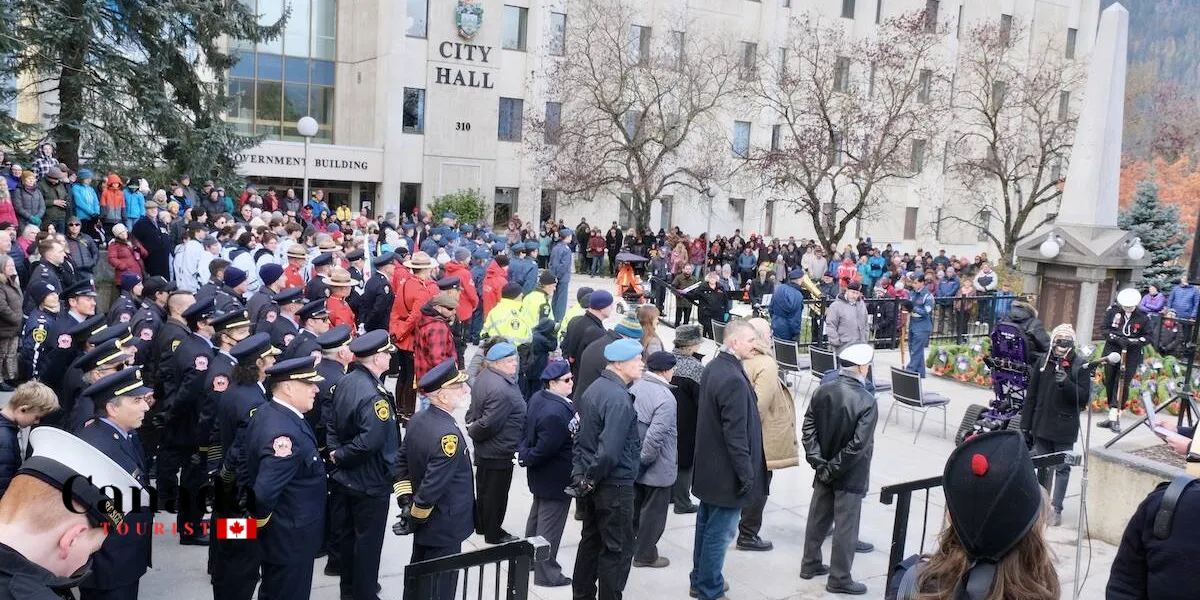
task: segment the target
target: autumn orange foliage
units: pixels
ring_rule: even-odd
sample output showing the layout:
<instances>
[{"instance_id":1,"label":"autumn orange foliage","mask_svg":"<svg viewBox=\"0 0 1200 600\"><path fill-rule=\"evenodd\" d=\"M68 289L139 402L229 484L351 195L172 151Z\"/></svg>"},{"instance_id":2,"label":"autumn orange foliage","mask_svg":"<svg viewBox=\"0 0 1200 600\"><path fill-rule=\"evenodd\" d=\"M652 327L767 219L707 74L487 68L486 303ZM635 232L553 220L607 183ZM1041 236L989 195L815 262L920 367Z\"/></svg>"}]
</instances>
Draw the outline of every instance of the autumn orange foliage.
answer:
<instances>
[{"instance_id":1,"label":"autumn orange foliage","mask_svg":"<svg viewBox=\"0 0 1200 600\"><path fill-rule=\"evenodd\" d=\"M1179 207L1181 220L1187 231L1188 248L1184 257L1184 265L1192 250L1191 243L1197 221L1197 212L1200 208L1200 164L1188 157L1181 158L1173 163L1169 163L1162 159L1156 159L1152 162L1143 159L1133 160L1127 157L1123 162L1120 183L1119 199L1121 208L1125 209L1132 203L1138 182L1148 178L1158 184L1160 201Z\"/></svg>"}]
</instances>

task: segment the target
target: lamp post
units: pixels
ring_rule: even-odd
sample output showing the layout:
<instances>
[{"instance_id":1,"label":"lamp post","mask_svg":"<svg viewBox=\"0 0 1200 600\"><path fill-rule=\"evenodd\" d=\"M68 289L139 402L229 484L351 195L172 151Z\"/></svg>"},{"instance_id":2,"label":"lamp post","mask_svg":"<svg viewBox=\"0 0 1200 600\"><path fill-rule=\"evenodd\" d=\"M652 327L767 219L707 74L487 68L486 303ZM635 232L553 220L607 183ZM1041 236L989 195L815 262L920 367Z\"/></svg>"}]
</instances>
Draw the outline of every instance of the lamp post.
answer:
<instances>
[{"instance_id":1,"label":"lamp post","mask_svg":"<svg viewBox=\"0 0 1200 600\"><path fill-rule=\"evenodd\" d=\"M306 116L299 119L296 124L296 129L299 134L304 137L303 191L301 208L309 202L309 147L311 138L317 134L319 126L317 121L312 116Z\"/></svg>"}]
</instances>

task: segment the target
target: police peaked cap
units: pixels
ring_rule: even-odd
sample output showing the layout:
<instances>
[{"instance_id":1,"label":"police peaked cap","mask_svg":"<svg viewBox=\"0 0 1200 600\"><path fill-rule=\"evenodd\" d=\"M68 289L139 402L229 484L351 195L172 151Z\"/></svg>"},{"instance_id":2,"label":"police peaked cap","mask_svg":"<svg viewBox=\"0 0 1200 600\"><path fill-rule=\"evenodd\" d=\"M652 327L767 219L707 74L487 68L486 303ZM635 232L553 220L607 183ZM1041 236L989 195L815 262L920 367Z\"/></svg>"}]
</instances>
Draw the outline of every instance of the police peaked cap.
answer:
<instances>
[{"instance_id":1,"label":"police peaked cap","mask_svg":"<svg viewBox=\"0 0 1200 600\"><path fill-rule=\"evenodd\" d=\"M352 262L363 259L365 255L364 248L357 248L346 254L346 261Z\"/></svg>"},{"instance_id":2,"label":"police peaked cap","mask_svg":"<svg viewBox=\"0 0 1200 600\"><path fill-rule=\"evenodd\" d=\"M197 321L211 318L215 311L215 301L211 297L203 300L199 300L184 310L181 316L188 322Z\"/></svg>"},{"instance_id":3,"label":"police peaked cap","mask_svg":"<svg viewBox=\"0 0 1200 600\"><path fill-rule=\"evenodd\" d=\"M270 335L266 333L257 333L246 338L239 342L231 348L230 353L238 362L251 361L256 361L261 358L280 354L280 350L276 348L272 345Z\"/></svg>"},{"instance_id":4,"label":"police peaked cap","mask_svg":"<svg viewBox=\"0 0 1200 600\"><path fill-rule=\"evenodd\" d=\"M454 359L447 359L430 370L419 380L417 385L419 390L423 393L428 394L439 390L444 387L464 382L467 380L466 374L458 370Z\"/></svg>"},{"instance_id":5,"label":"police peaked cap","mask_svg":"<svg viewBox=\"0 0 1200 600\"><path fill-rule=\"evenodd\" d=\"M93 346L98 346L107 342L115 340L122 345L132 340L131 328L128 323L118 323L111 326L104 328L90 336L87 340L87 343Z\"/></svg>"},{"instance_id":6,"label":"police peaked cap","mask_svg":"<svg viewBox=\"0 0 1200 600\"><path fill-rule=\"evenodd\" d=\"M322 298L307 303L297 311L297 316L302 320L326 317L328 314L326 307L326 299Z\"/></svg>"},{"instance_id":7,"label":"police peaked cap","mask_svg":"<svg viewBox=\"0 0 1200 600\"><path fill-rule=\"evenodd\" d=\"M97 296L96 288L91 280L83 280L65 289L62 295L64 300L72 298L88 296L93 297Z\"/></svg>"},{"instance_id":8,"label":"police peaked cap","mask_svg":"<svg viewBox=\"0 0 1200 600\"><path fill-rule=\"evenodd\" d=\"M393 252L386 252L372 259L372 265L378 268L392 263L396 260L396 254Z\"/></svg>"},{"instance_id":9,"label":"police peaked cap","mask_svg":"<svg viewBox=\"0 0 1200 600\"><path fill-rule=\"evenodd\" d=\"M105 365L123 362L130 356L122 350L119 342L113 338L97 345L74 362L72 366L85 373Z\"/></svg>"},{"instance_id":10,"label":"police peaked cap","mask_svg":"<svg viewBox=\"0 0 1200 600\"><path fill-rule=\"evenodd\" d=\"M211 319L211 323L215 331L219 332L242 327L247 327L251 324L248 315L245 311L231 311L217 315Z\"/></svg>"},{"instance_id":11,"label":"police peaked cap","mask_svg":"<svg viewBox=\"0 0 1200 600\"><path fill-rule=\"evenodd\" d=\"M303 293L303 289L299 287L290 287L282 290L276 294L273 299L278 305L282 306L295 303L304 303Z\"/></svg>"},{"instance_id":12,"label":"police peaked cap","mask_svg":"<svg viewBox=\"0 0 1200 600\"><path fill-rule=\"evenodd\" d=\"M351 342L349 346L350 351L357 357L362 358L368 357L380 353L389 353L394 352L398 349L391 343L389 332L380 329L369 332L360 336Z\"/></svg>"},{"instance_id":13,"label":"police peaked cap","mask_svg":"<svg viewBox=\"0 0 1200 600\"><path fill-rule=\"evenodd\" d=\"M134 397L143 396L153 393L152 389L146 386L142 376L142 370L140 367L120 370L103 377L84 390L83 395L90 397L98 408L121 397Z\"/></svg>"},{"instance_id":14,"label":"police peaked cap","mask_svg":"<svg viewBox=\"0 0 1200 600\"><path fill-rule=\"evenodd\" d=\"M325 380L315 371L317 359L311 356L281 361L266 370L267 380L273 384L295 381L310 383L318 383Z\"/></svg>"},{"instance_id":15,"label":"police peaked cap","mask_svg":"<svg viewBox=\"0 0 1200 600\"><path fill-rule=\"evenodd\" d=\"M106 328L106 317L103 315L95 315L76 324L69 329L67 333L74 338L85 340L102 331Z\"/></svg>"},{"instance_id":16,"label":"police peaked cap","mask_svg":"<svg viewBox=\"0 0 1200 600\"><path fill-rule=\"evenodd\" d=\"M332 328L324 334L317 336L316 341L319 346L324 350L330 350L347 345L351 338L351 327L345 323Z\"/></svg>"}]
</instances>

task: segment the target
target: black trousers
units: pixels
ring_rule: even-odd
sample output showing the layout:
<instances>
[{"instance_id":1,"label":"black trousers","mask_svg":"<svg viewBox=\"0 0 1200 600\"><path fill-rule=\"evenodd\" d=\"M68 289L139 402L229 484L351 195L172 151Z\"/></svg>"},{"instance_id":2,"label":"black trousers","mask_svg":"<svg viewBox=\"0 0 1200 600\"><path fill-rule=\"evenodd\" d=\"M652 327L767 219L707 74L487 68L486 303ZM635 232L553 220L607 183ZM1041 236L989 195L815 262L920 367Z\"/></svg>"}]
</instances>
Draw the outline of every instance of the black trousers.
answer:
<instances>
[{"instance_id":1,"label":"black trousers","mask_svg":"<svg viewBox=\"0 0 1200 600\"><path fill-rule=\"evenodd\" d=\"M476 530L483 535L487 541L495 540L505 534L503 524L506 512L513 473L512 463L502 466L504 461L490 461L492 464L485 464L486 460L482 458L476 468L476 482L477 500L475 504L477 513Z\"/></svg>"},{"instance_id":2,"label":"black trousers","mask_svg":"<svg viewBox=\"0 0 1200 600\"><path fill-rule=\"evenodd\" d=\"M417 584L425 589L419 589L420 594L416 597L431 600L454 600L458 577L458 570L451 570L427 579L422 579ZM410 564L456 554L461 552L461 543L453 546L427 546L413 542Z\"/></svg>"},{"instance_id":3,"label":"black trousers","mask_svg":"<svg viewBox=\"0 0 1200 600\"><path fill-rule=\"evenodd\" d=\"M805 533L804 549L801 567L802 572L815 572L822 564L822 545L831 528L834 532L829 565L829 583L843 585L852 581L851 572L859 530L863 495L836 490L820 482L814 482Z\"/></svg>"},{"instance_id":4,"label":"black trousers","mask_svg":"<svg viewBox=\"0 0 1200 600\"><path fill-rule=\"evenodd\" d=\"M215 535L211 537L209 548L209 561L214 600L251 600L255 589L259 582L262 559L261 548L257 540L220 540ZM214 511L213 518L238 518L243 516L234 512L227 506L218 506ZM229 489L227 485L220 493L235 494L236 490Z\"/></svg>"},{"instance_id":5,"label":"black trousers","mask_svg":"<svg viewBox=\"0 0 1200 600\"><path fill-rule=\"evenodd\" d=\"M674 327L678 327L681 323L686 324L690 323L692 310L691 305L684 300L681 299L677 301L675 312Z\"/></svg>"},{"instance_id":6,"label":"black trousers","mask_svg":"<svg viewBox=\"0 0 1200 600\"><path fill-rule=\"evenodd\" d=\"M1141 362L1141 355L1136 356L1128 354L1126 368L1122 385L1123 390L1120 405L1118 405L1118 392L1117 381L1120 376L1119 365L1105 364L1104 383L1106 390L1106 395L1109 407L1123 410L1129 401L1128 394L1129 385Z\"/></svg>"},{"instance_id":7,"label":"black trousers","mask_svg":"<svg viewBox=\"0 0 1200 600\"><path fill-rule=\"evenodd\" d=\"M203 460L196 461L192 458L198 455L198 449L193 447L163 446L159 451L157 466L157 484L165 502L175 502L178 511L176 518L178 532L181 538L195 537L204 533L201 524L204 519L205 507L200 501L200 492L206 481L206 466Z\"/></svg>"},{"instance_id":8,"label":"black trousers","mask_svg":"<svg viewBox=\"0 0 1200 600\"><path fill-rule=\"evenodd\" d=\"M413 356L413 352L403 351L397 351L398 371L395 395L398 417L402 423L406 423L408 419L414 414L416 407L416 390L414 386L415 369Z\"/></svg>"},{"instance_id":9,"label":"black trousers","mask_svg":"<svg viewBox=\"0 0 1200 600\"><path fill-rule=\"evenodd\" d=\"M634 489L632 485L614 485L602 484L578 503L583 519L582 533L573 574L573 599L578 600L620 600L627 582L633 555L634 527Z\"/></svg>"},{"instance_id":10,"label":"black trousers","mask_svg":"<svg viewBox=\"0 0 1200 600\"><path fill-rule=\"evenodd\" d=\"M325 535L326 569L340 573L342 568L341 554L343 541L350 536L349 527L349 516L344 514L344 507L338 497L338 484L329 478L328 483L329 492L326 505L326 530Z\"/></svg>"},{"instance_id":11,"label":"black trousers","mask_svg":"<svg viewBox=\"0 0 1200 600\"><path fill-rule=\"evenodd\" d=\"M685 468L680 467L677 471L676 483L672 487L672 503L676 509L695 505L690 493L693 475L691 467Z\"/></svg>"},{"instance_id":12,"label":"black trousers","mask_svg":"<svg viewBox=\"0 0 1200 600\"><path fill-rule=\"evenodd\" d=\"M738 529L738 539L752 539L759 535L761 529L763 517L763 513L768 500L769 488L771 482L772 472L767 470L765 481L768 493L763 495L752 503L744 507L741 512L741 517Z\"/></svg>"},{"instance_id":13,"label":"black trousers","mask_svg":"<svg viewBox=\"0 0 1200 600\"><path fill-rule=\"evenodd\" d=\"M88 588L80 588L80 596L81 600L137 600L138 594L139 582L136 582L120 588L108 590L104 590Z\"/></svg>"},{"instance_id":14,"label":"black trousers","mask_svg":"<svg viewBox=\"0 0 1200 600\"><path fill-rule=\"evenodd\" d=\"M656 487L635 484L635 496L637 508L635 515L636 543L633 557L640 562L653 562L659 558L657 545L665 530L667 515L672 493L672 486Z\"/></svg>"},{"instance_id":15,"label":"black trousers","mask_svg":"<svg viewBox=\"0 0 1200 600\"><path fill-rule=\"evenodd\" d=\"M259 600L291 600L311 597L312 578L314 561L303 561L297 563L282 565L267 563L263 563L263 578L258 597Z\"/></svg>"},{"instance_id":16,"label":"black trousers","mask_svg":"<svg viewBox=\"0 0 1200 600\"><path fill-rule=\"evenodd\" d=\"M460 370L465 368L465 358L467 342L470 338L470 322L457 321L451 326L457 357L456 361L457 367Z\"/></svg>"},{"instance_id":17,"label":"black trousers","mask_svg":"<svg viewBox=\"0 0 1200 600\"><path fill-rule=\"evenodd\" d=\"M341 543L341 565L340 592L343 597L349 596L356 600L377 600L378 574L390 500L390 496L370 496L339 485L336 498L341 507L338 512L343 515L343 530L347 533Z\"/></svg>"}]
</instances>

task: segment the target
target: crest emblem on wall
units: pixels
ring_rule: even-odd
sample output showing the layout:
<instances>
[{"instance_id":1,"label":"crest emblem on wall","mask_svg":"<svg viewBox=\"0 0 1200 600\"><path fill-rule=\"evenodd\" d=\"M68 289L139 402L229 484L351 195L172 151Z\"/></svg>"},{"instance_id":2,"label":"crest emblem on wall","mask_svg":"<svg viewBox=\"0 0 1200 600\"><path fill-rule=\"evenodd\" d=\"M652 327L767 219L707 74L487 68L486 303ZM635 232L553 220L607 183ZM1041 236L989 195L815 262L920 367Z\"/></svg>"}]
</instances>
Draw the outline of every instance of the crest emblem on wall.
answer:
<instances>
[{"instance_id":1,"label":"crest emblem on wall","mask_svg":"<svg viewBox=\"0 0 1200 600\"><path fill-rule=\"evenodd\" d=\"M459 0L455 9L456 24L459 34L464 38L469 39L473 38L478 32L482 25L483 17L483 8L479 0Z\"/></svg>"}]
</instances>

